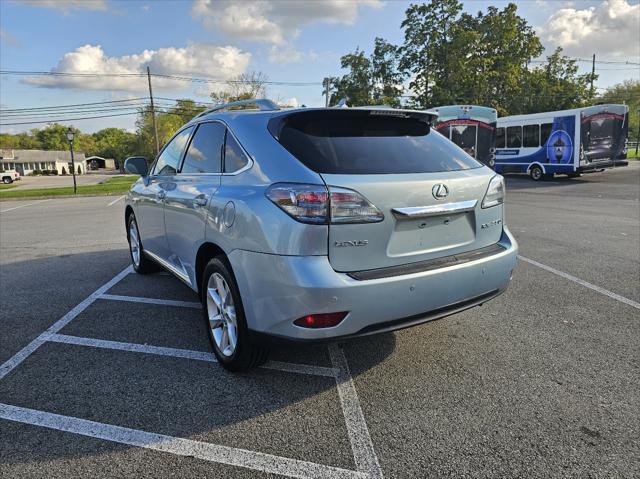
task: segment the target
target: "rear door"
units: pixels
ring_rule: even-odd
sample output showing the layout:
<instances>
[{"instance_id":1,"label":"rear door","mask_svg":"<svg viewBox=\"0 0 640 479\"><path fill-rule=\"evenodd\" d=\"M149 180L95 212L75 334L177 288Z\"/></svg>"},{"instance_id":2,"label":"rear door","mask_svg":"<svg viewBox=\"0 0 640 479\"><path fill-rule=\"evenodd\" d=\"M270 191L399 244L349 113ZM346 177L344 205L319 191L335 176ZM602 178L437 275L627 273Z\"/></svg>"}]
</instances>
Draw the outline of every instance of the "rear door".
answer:
<instances>
[{"instance_id":1,"label":"rear door","mask_svg":"<svg viewBox=\"0 0 640 479\"><path fill-rule=\"evenodd\" d=\"M195 263L198 247L204 243L206 218L208 214L208 204L219 188L222 170L222 154L226 127L221 122L205 122L198 126L187 148L180 171L172 178L166 195L164 212L166 235L170 251L169 261L185 278L190 283L195 286L199 278L195 278Z\"/></svg>"},{"instance_id":2,"label":"rear door","mask_svg":"<svg viewBox=\"0 0 640 479\"><path fill-rule=\"evenodd\" d=\"M291 122L281 130L280 141L295 156L320 174L328 186L347 188L357 191L382 212L385 219L375 223L333 224L329 225L329 256L332 266L339 271L357 271L406 264L478 249L498 242L502 232L502 205L481 209L481 203L494 172L483 166L441 135L431 132L427 123L413 119L377 116L352 110L350 112L332 111Z\"/></svg>"}]
</instances>

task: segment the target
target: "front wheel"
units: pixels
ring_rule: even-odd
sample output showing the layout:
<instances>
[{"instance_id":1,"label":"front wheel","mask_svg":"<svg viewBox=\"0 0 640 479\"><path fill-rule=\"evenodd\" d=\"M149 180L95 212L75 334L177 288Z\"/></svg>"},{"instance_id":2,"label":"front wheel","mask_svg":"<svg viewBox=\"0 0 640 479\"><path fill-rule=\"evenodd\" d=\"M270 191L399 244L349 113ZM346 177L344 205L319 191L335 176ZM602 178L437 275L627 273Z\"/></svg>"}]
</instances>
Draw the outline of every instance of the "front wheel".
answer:
<instances>
[{"instance_id":1,"label":"front wheel","mask_svg":"<svg viewBox=\"0 0 640 479\"><path fill-rule=\"evenodd\" d=\"M201 287L203 313L209 337L216 357L221 365L229 371L239 371L254 368L266 362L269 350L263 346L253 343L250 338L238 287L234 277L226 263L220 258L213 258L207 265L203 275Z\"/></svg>"},{"instance_id":2,"label":"front wheel","mask_svg":"<svg viewBox=\"0 0 640 479\"><path fill-rule=\"evenodd\" d=\"M159 269L157 265L145 255L140 237L139 231L135 217L135 216L132 212L127 219L127 234L132 264L135 271L140 274L145 274L157 271Z\"/></svg>"},{"instance_id":3,"label":"front wheel","mask_svg":"<svg viewBox=\"0 0 640 479\"><path fill-rule=\"evenodd\" d=\"M9 177L4 177L3 180L2 180L4 184L10 184L14 181Z\"/></svg>"},{"instance_id":4,"label":"front wheel","mask_svg":"<svg viewBox=\"0 0 640 479\"><path fill-rule=\"evenodd\" d=\"M543 180L544 176L544 172L540 166L539 165L535 165L530 168L530 169L529 173L531 178L535 181L539 181Z\"/></svg>"}]
</instances>

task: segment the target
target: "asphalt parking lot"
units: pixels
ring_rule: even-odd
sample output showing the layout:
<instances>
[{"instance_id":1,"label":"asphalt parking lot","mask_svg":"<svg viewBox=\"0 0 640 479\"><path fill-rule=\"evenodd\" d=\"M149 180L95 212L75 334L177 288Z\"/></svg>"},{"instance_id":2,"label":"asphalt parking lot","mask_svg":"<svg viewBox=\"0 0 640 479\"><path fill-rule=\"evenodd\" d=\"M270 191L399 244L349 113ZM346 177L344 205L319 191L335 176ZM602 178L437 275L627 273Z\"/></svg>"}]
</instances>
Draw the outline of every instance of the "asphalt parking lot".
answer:
<instances>
[{"instance_id":1,"label":"asphalt parking lot","mask_svg":"<svg viewBox=\"0 0 640 479\"><path fill-rule=\"evenodd\" d=\"M227 373L212 360L195 294L175 278L163 273L143 277L130 272L121 202L108 197L0 202L0 477L360 477L640 477L640 161L630 166L577 178L535 184L523 176L507 178L507 222L520 244L521 259L508 292L484 306L416 328L336 345L277 349L266 367L238 375Z\"/></svg>"}]
</instances>

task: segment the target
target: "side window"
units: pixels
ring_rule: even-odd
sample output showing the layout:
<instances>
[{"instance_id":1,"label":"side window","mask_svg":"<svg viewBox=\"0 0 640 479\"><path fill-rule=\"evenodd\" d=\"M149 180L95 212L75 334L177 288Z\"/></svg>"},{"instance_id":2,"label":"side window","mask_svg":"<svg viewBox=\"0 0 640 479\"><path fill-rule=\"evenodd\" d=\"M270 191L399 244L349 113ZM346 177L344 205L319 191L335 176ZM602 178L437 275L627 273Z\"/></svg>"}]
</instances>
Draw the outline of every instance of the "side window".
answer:
<instances>
[{"instance_id":1,"label":"side window","mask_svg":"<svg viewBox=\"0 0 640 479\"><path fill-rule=\"evenodd\" d=\"M540 146L539 143L539 125L525 125L523 128L523 147L536 147Z\"/></svg>"},{"instance_id":2,"label":"side window","mask_svg":"<svg viewBox=\"0 0 640 479\"><path fill-rule=\"evenodd\" d=\"M170 176L175 175L177 171L178 165L181 159L191 132L194 127L190 127L185 129L175 136L163 150L157 160L153 171L153 175Z\"/></svg>"},{"instance_id":3,"label":"side window","mask_svg":"<svg viewBox=\"0 0 640 479\"><path fill-rule=\"evenodd\" d=\"M540 124L541 129L540 146L544 146L552 132L552 123L546 123L541 125Z\"/></svg>"},{"instance_id":4,"label":"side window","mask_svg":"<svg viewBox=\"0 0 640 479\"><path fill-rule=\"evenodd\" d=\"M496 129L496 148L505 148L506 142L505 127L501 127Z\"/></svg>"},{"instance_id":5,"label":"side window","mask_svg":"<svg viewBox=\"0 0 640 479\"><path fill-rule=\"evenodd\" d=\"M514 126L512 127L507 127L507 148L518 148L522 147L522 126Z\"/></svg>"},{"instance_id":6,"label":"side window","mask_svg":"<svg viewBox=\"0 0 640 479\"><path fill-rule=\"evenodd\" d=\"M183 165L181 169L181 173L221 173L222 169L222 149L224 142L225 126L218 122L211 122L201 124L196 131L187 151Z\"/></svg>"},{"instance_id":7,"label":"side window","mask_svg":"<svg viewBox=\"0 0 640 479\"><path fill-rule=\"evenodd\" d=\"M227 130L225 150L224 173L232 173L239 170L245 166L249 161L246 155L233 136Z\"/></svg>"}]
</instances>

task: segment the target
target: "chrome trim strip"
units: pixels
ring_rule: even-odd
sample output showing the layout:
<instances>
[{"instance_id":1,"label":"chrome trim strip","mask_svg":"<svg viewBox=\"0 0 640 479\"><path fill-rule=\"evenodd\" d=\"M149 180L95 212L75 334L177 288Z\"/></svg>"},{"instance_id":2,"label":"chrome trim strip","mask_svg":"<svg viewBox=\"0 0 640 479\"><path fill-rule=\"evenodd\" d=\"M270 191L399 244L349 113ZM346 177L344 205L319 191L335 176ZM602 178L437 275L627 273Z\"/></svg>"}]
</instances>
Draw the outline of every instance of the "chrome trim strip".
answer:
<instances>
[{"instance_id":1,"label":"chrome trim strip","mask_svg":"<svg viewBox=\"0 0 640 479\"><path fill-rule=\"evenodd\" d=\"M419 207L414 207L394 208L390 211L397 217L404 218L417 218L456 213L460 213L474 210L477 204L478 200L468 200L459 202Z\"/></svg>"},{"instance_id":2,"label":"chrome trim strip","mask_svg":"<svg viewBox=\"0 0 640 479\"><path fill-rule=\"evenodd\" d=\"M148 250L144 249L143 252L149 256L152 259L158 263L163 267L168 270L189 286L193 288L193 286L187 274L181 271L173 265L166 261L156 254Z\"/></svg>"}]
</instances>

